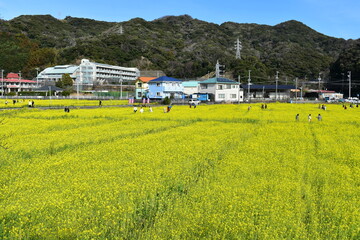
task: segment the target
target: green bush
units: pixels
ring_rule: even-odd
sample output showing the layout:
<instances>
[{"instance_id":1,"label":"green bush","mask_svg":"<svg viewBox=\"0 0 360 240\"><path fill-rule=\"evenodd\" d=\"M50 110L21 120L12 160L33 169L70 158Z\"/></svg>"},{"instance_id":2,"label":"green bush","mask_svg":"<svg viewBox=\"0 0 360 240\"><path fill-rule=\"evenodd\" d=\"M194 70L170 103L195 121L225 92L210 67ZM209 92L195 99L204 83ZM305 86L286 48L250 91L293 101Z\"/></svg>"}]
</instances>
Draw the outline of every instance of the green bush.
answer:
<instances>
[{"instance_id":1,"label":"green bush","mask_svg":"<svg viewBox=\"0 0 360 240\"><path fill-rule=\"evenodd\" d=\"M16 92L10 92L5 95L9 96L16 96Z\"/></svg>"},{"instance_id":2,"label":"green bush","mask_svg":"<svg viewBox=\"0 0 360 240\"><path fill-rule=\"evenodd\" d=\"M162 104L167 105L171 104L171 101L169 97L165 97L163 101L162 100Z\"/></svg>"}]
</instances>

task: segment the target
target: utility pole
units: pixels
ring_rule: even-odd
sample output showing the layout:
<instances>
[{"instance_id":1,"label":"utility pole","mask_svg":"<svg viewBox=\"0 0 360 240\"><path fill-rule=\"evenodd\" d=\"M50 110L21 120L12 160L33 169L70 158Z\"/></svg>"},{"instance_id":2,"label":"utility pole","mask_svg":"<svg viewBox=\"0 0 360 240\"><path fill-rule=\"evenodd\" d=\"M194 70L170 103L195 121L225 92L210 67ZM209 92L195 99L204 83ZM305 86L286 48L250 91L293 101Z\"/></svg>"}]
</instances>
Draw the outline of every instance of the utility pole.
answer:
<instances>
[{"instance_id":1,"label":"utility pole","mask_svg":"<svg viewBox=\"0 0 360 240\"><path fill-rule=\"evenodd\" d=\"M2 96L4 96L4 78L3 80L4 75L2 74L4 74L4 70L1 70L1 74L2 84Z\"/></svg>"},{"instance_id":2,"label":"utility pole","mask_svg":"<svg viewBox=\"0 0 360 240\"><path fill-rule=\"evenodd\" d=\"M250 91L251 77L251 70L248 70L249 74L248 81L248 99L250 103Z\"/></svg>"},{"instance_id":3,"label":"utility pole","mask_svg":"<svg viewBox=\"0 0 360 240\"><path fill-rule=\"evenodd\" d=\"M121 74L120 79L120 100L122 100L122 87L123 79Z\"/></svg>"},{"instance_id":4,"label":"utility pole","mask_svg":"<svg viewBox=\"0 0 360 240\"><path fill-rule=\"evenodd\" d=\"M82 68L80 63L79 70L79 78L77 82L77 100L79 100L79 91L80 85L79 87L81 80L82 82Z\"/></svg>"},{"instance_id":5,"label":"utility pole","mask_svg":"<svg viewBox=\"0 0 360 240\"><path fill-rule=\"evenodd\" d=\"M38 74L40 73L38 73L40 69L38 68L36 68L37 74L36 78L37 84L37 88L38 86Z\"/></svg>"},{"instance_id":6,"label":"utility pole","mask_svg":"<svg viewBox=\"0 0 360 240\"><path fill-rule=\"evenodd\" d=\"M349 97L348 98L352 97L351 96L351 71L348 71L349 86Z\"/></svg>"},{"instance_id":7,"label":"utility pole","mask_svg":"<svg viewBox=\"0 0 360 240\"><path fill-rule=\"evenodd\" d=\"M298 85L298 78L295 79L296 85L295 97L295 101L297 101L297 97Z\"/></svg>"},{"instance_id":8,"label":"utility pole","mask_svg":"<svg viewBox=\"0 0 360 240\"><path fill-rule=\"evenodd\" d=\"M241 59L241 55L242 45L238 38L235 45L236 53L236 59Z\"/></svg>"},{"instance_id":9,"label":"utility pole","mask_svg":"<svg viewBox=\"0 0 360 240\"><path fill-rule=\"evenodd\" d=\"M319 93L320 95L321 86L320 88L321 78L321 73L319 73L318 81L319 87L318 85Z\"/></svg>"},{"instance_id":10,"label":"utility pole","mask_svg":"<svg viewBox=\"0 0 360 240\"><path fill-rule=\"evenodd\" d=\"M276 71L276 78L275 76L276 84L276 96L275 97L277 101L278 98L278 77L279 71Z\"/></svg>"},{"instance_id":11,"label":"utility pole","mask_svg":"<svg viewBox=\"0 0 360 240\"><path fill-rule=\"evenodd\" d=\"M263 99L264 101L265 99L265 91L264 87L265 89L264 85L262 90L264 91L262 91Z\"/></svg>"},{"instance_id":12,"label":"utility pole","mask_svg":"<svg viewBox=\"0 0 360 240\"><path fill-rule=\"evenodd\" d=\"M238 95L238 103L240 103L240 97L241 87L240 89L241 82L240 84L241 79L240 75L238 75L238 79L239 85L238 92L237 97Z\"/></svg>"}]
</instances>

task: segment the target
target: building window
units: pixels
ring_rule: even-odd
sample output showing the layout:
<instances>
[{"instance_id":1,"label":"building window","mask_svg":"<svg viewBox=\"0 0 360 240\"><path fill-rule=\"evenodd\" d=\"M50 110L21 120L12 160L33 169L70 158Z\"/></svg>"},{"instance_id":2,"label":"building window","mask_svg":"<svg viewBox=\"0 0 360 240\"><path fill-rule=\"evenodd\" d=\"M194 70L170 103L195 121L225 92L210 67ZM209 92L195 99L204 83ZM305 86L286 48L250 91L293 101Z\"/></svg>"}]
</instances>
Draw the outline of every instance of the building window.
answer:
<instances>
[{"instance_id":1,"label":"building window","mask_svg":"<svg viewBox=\"0 0 360 240\"><path fill-rule=\"evenodd\" d=\"M218 98L220 99L224 99L225 98L225 94L218 94Z\"/></svg>"},{"instance_id":2,"label":"building window","mask_svg":"<svg viewBox=\"0 0 360 240\"><path fill-rule=\"evenodd\" d=\"M236 99L237 97L237 95L235 94L230 94L230 98Z\"/></svg>"},{"instance_id":3,"label":"building window","mask_svg":"<svg viewBox=\"0 0 360 240\"><path fill-rule=\"evenodd\" d=\"M231 89L231 85L226 85L226 89Z\"/></svg>"},{"instance_id":4,"label":"building window","mask_svg":"<svg viewBox=\"0 0 360 240\"><path fill-rule=\"evenodd\" d=\"M161 93L159 92L156 93L157 96L161 96Z\"/></svg>"},{"instance_id":5,"label":"building window","mask_svg":"<svg viewBox=\"0 0 360 240\"><path fill-rule=\"evenodd\" d=\"M138 97L142 97L142 93L140 92L138 92Z\"/></svg>"},{"instance_id":6,"label":"building window","mask_svg":"<svg viewBox=\"0 0 360 240\"><path fill-rule=\"evenodd\" d=\"M162 85L159 83L156 84L157 88L158 87Z\"/></svg>"},{"instance_id":7,"label":"building window","mask_svg":"<svg viewBox=\"0 0 360 240\"><path fill-rule=\"evenodd\" d=\"M218 85L218 90L222 90L223 89L223 85Z\"/></svg>"},{"instance_id":8,"label":"building window","mask_svg":"<svg viewBox=\"0 0 360 240\"><path fill-rule=\"evenodd\" d=\"M207 84L201 84L201 89L207 89Z\"/></svg>"},{"instance_id":9,"label":"building window","mask_svg":"<svg viewBox=\"0 0 360 240\"><path fill-rule=\"evenodd\" d=\"M142 83L138 83L138 87L141 88L142 87Z\"/></svg>"}]
</instances>

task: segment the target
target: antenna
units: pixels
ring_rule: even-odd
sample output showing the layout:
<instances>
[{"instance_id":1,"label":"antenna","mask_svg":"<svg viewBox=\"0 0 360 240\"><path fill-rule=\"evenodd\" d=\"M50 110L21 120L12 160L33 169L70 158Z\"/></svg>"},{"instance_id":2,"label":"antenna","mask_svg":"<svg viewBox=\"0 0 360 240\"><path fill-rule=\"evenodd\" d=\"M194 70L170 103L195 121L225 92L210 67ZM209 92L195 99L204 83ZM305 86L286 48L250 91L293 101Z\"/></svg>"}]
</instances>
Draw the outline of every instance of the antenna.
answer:
<instances>
[{"instance_id":1,"label":"antenna","mask_svg":"<svg viewBox=\"0 0 360 240\"><path fill-rule=\"evenodd\" d=\"M351 71L348 71L348 75L349 85L349 99L351 96Z\"/></svg>"},{"instance_id":2,"label":"antenna","mask_svg":"<svg viewBox=\"0 0 360 240\"><path fill-rule=\"evenodd\" d=\"M251 78L251 70L248 70L249 75L248 76L248 99L250 103L250 92Z\"/></svg>"},{"instance_id":3,"label":"antenna","mask_svg":"<svg viewBox=\"0 0 360 240\"><path fill-rule=\"evenodd\" d=\"M276 84L276 93L275 98L277 101L278 97L278 82L279 76L278 78L279 71L276 71L276 78L275 76Z\"/></svg>"}]
</instances>

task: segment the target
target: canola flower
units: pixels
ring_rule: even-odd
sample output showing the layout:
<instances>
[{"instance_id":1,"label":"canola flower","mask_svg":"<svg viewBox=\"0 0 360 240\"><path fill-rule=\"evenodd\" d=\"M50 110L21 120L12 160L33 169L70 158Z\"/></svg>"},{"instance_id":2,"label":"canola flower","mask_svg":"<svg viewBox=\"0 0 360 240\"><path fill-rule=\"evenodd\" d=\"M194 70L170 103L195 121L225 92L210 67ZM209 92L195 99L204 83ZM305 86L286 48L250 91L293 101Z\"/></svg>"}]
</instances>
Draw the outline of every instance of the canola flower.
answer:
<instances>
[{"instance_id":1,"label":"canola flower","mask_svg":"<svg viewBox=\"0 0 360 240\"><path fill-rule=\"evenodd\" d=\"M17 108L28 108L30 102L34 101L34 108L41 107L74 107L95 106L99 106L99 100L69 99L58 99L54 96L53 99L24 99L20 98L14 99L0 99L0 108L10 108L8 109ZM128 100L117 100L101 100L101 106L109 106L124 105L128 105ZM15 100L15 103L12 101Z\"/></svg>"},{"instance_id":2,"label":"canola flower","mask_svg":"<svg viewBox=\"0 0 360 240\"><path fill-rule=\"evenodd\" d=\"M181 239L283 239L356 239L360 236L359 189L360 184L359 145L360 110L355 108L345 110L339 105L329 105L326 111L319 110L315 104L268 104L268 110L261 109L259 104L252 104L251 111L247 110L248 104L235 105L201 105L195 109L190 109L186 106L174 106L169 113L163 113L162 107L154 107L153 112L133 113L131 108L74 109L69 113L59 110L22 109L18 111L0 111L0 119L4 119L0 131L9 149L0 149L0 208L0 237L4 239ZM315 115L319 113L323 116L323 121L307 121L307 114ZM297 113L301 116L298 122L294 119Z\"/></svg>"}]
</instances>

